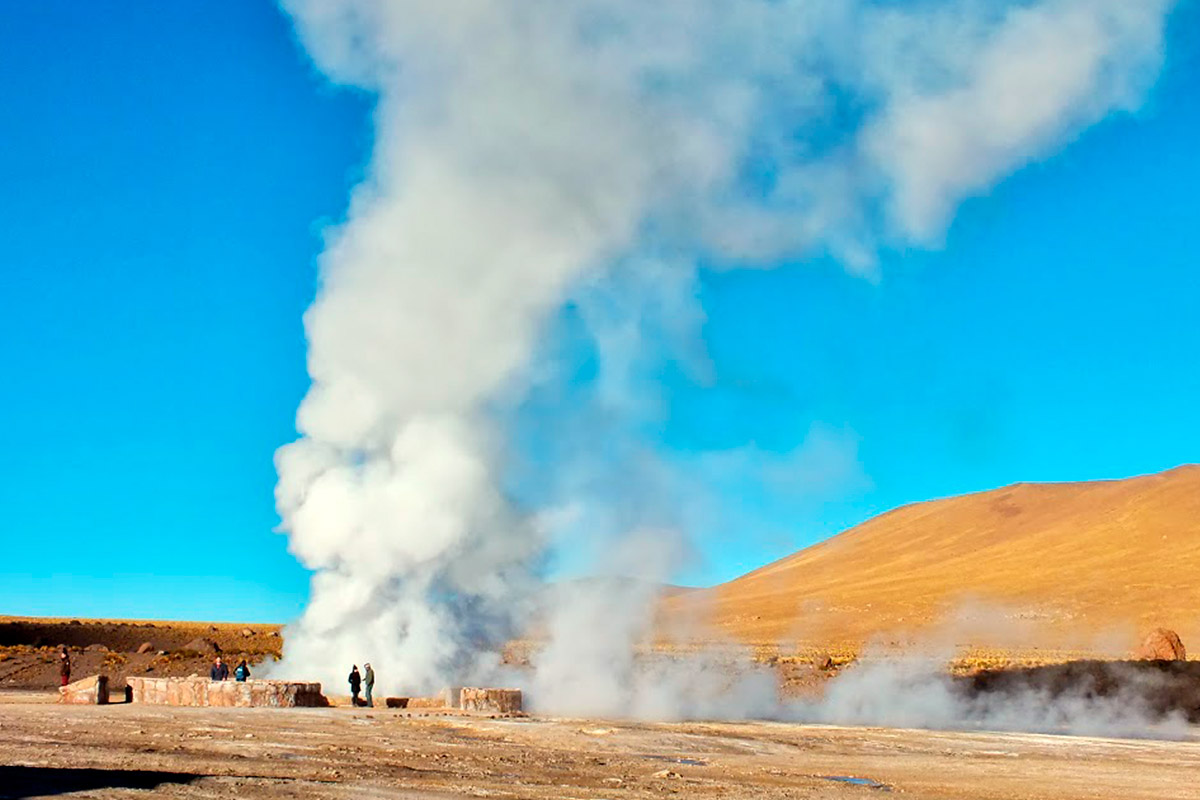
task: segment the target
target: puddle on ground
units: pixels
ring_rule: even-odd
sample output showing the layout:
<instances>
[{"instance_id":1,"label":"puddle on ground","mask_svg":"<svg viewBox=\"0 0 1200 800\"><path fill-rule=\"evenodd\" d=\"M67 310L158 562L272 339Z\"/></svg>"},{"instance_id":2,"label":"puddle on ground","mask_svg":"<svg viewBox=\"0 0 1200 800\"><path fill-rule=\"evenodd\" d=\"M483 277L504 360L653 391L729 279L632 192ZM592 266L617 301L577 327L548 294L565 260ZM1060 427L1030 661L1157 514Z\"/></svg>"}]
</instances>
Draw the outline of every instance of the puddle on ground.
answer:
<instances>
[{"instance_id":1,"label":"puddle on ground","mask_svg":"<svg viewBox=\"0 0 1200 800\"><path fill-rule=\"evenodd\" d=\"M660 755L651 755L643 754L641 757L645 759L692 766L708 766L708 761L701 759L679 757Z\"/></svg>"},{"instance_id":2,"label":"puddle on ground","mask_svg":"<svg viewBox=\"0 0 1200 800\"><path fill-rule=\"evenodd\" d=\"M892 791L890 786L870 779L848 776L833 776L821 775L816 777L824 780L869 788L884 791Z\"/></svg>"}]
</instances>

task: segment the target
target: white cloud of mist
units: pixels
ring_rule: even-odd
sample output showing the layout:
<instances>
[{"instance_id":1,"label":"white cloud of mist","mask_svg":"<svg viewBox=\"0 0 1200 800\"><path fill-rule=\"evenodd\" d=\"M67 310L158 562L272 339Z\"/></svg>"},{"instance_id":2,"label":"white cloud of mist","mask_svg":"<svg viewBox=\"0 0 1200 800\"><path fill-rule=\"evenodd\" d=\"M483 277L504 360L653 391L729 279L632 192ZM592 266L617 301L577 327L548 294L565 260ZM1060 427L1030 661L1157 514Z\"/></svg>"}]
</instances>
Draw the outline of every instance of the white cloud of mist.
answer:
<instances>
[{"instance_id":1,"label":"white cloud of mist","mask_svg":"<svg viewBox=\"0 0 1200 800\"><path fill-rule=\"evenodd\" d=\"M321 288L306 318L312 386L298 413L300 440L279 450L277 503L295 555L314 572L311 606L287 634L284 669L340 686L350 663L374 662L383 692L413 692L494 674L494 648L527 623L539 597L554 510L533 517L509 501L501 479L508 443L489 404L517 396L539 373L533 358L548 320L568 298L578 301L601 352L603 408L616 417L639 418L655 400L641 365L647 348L669 346L701 380L711 366L693 341L704 316L693 296L697 260L766 265L779 258L831 253L854 271L870 272L879 247L937 241L958 202L1054 149L1111 111L1133 108L1156 73L1167 1L1102 0L891 4L825 0L661 0L284 0L303 44L331 78L378 94L371 172L320 260ZM638 676L628 649L649 625L650 596L601 592L562 602L538 675L543 708L570 708L586 685L617 679L631 707L648 716L736 713L722 692L722 708L695 706L719 671L700 665L686 677ZM611 509L617 551L628 546L653 562L653 529L688 529L686 517L665 515L655 489L678 482L674 465L647 453L644 470L625 462L625 489L638 488L647 501ZM820 483L832 469L855 473L836 437L818 433L794 461L772 464L751 446L735 456L787 485ZM633 441L596 441L595 458L623 459L646 451ZM588 455L579 451L562 487L580 486ZM618 423L606 429L618 438L636 435L637 425ZM647 323L666 336L648 339Z\"/></svg>"},{"instance_id":2,"label":"white cloud of mist","mask_svg":"<svg viewBox=\"0 0 1200 800\"><path fill-rule=\"evenodd\" d=\"M1119 677L1119 685L1107 693L1097 693L1095 683L1084 676L1056 691L1050 683L1035 680L1015 684L1003 691L972 692L948 674L947 661L929 653L868 658L833 679L820 699L791 705L787 712L790 719L841 725L865 725L908 728L1020 731L1097 736L1177 739L1186 737L1189 725L1182 709L1161 710L1154 699L1169 688L1170 680L1161 674L1117 664L1110 674Z\"/></svg>"},{"instance_id":3,"label":"white cloud of mist","mask_svg":"<svg viewBox=\"0 0 1200 800\"><path fill-rule=\"evenodd\" d=\"M954 65L953 79L936 91L922 91L923 75L906 75L903 82L889 91L891 99L883 113L865 126L860 144L891 182L888 209L895 225L913 240L926 242L938 239L961 199L986 191L996 178L1043 154L1114 110L1135 109L1160 65L1164 14L1172 4L1167 0L1130 3L1117 0L1060 0L1035 4L1016 4L994 25L979 25L961 15L971 4L946 12L962 34L945 41L951 47L971 54L968 61ZM910 37L928 37L928 31L913 28L898 38L908 46L916 44Z\"/></svg>"}]
</instances>

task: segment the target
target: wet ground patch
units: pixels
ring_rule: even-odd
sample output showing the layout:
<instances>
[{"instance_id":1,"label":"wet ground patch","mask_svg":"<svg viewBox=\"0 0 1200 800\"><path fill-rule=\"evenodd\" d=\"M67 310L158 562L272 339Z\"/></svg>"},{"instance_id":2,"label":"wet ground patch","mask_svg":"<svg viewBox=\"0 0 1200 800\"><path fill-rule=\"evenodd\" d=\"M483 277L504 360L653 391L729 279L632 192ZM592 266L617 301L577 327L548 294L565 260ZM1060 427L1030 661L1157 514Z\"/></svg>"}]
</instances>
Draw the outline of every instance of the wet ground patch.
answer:
<instances>
[{"instance_id":1,"label":"wet ground patch","mask_svg":"<svg viewBox=\"0 0 1200 800\"><path fill-rule=\"evenodd\" d=\"M640 757L644 759L664 762L692 766L708 766L708 762L702 759L687 757L681 757L664 755L648 754L642 754Z\"/></svg>"},{"instance_id":2,"label":"wet ground patch","mask_svg":"<svg viewBox=\"0 0 1200 800\"><path fill-rule=\"evenodd\" d=\"M851 776L827 775L819 775L814 776L822 780L867 788L887 792L891 791L892 787L888 785L871 779Z\"/></svg>"}]
</instances>

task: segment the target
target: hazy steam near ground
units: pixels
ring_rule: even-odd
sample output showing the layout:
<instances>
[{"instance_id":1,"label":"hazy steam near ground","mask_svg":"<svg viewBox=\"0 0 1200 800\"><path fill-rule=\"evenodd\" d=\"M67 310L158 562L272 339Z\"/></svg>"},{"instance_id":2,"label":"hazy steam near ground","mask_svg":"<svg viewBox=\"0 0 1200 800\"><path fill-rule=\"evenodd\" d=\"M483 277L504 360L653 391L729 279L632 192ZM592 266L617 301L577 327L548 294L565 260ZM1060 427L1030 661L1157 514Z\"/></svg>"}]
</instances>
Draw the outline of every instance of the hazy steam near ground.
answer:
<instances>
[{"instance_id":1,"label":"hazy steam near ground","mask_svg":"<svg viewBox=\"0 0 1200 800\"><path fill-rule=\"evenodd\" d=\"M1098 695L1091 681L1083 677L1067 691L1057 692L1035 683L1017 685L1005 691L969 693L947 674L947 653L933 650L900 656L871 656L834 678L820 699L786 704L783 711L784 718L843 725L870 725L907 728L970 729L1041 732L1101 736L1167 738L1185 738L1189 724L1182 710L1163 711L1156 706L1155 698L1169 690L1169 681L1163 675L1118 664L1112 667L1112 675L1120 677L1120 687L1106 695Z\"/></svg>"},{"instance_id":2,"label":"hazy steam near ground","mask_svg":"<svg viewBox=\"0 0 1200 800\"><path fill-rule=\"evenodd\" d=\"M531 381L546 379L535 357L551 317L570 299L586 310L605 374L599 402L610 420L641 415L655 392L635 367L655 345L640 334L650 325L683 351L704 317L692 294L699 259L735 266L768 266L778 259L831 254L853 271L872 276L879 248L937 244L957 205L1028 161L1044 156L1111 112L1135 108L1158 72L1167 0L1082 0L919 2L744 0L289 0L284 3L316 65L334 81L364 87L378 95L371 169L320 261L321 288L306 318L312 386L298 413L300 440L279 450L277 503L295 555L314 572L311 605L288 633L285 667L340 687L350 663L375 662L383 691L418 691L494 673L495 646L521 629L545 595L541 579L550 552L601 529L661 579L687 549L688 521L655 507L651 486L687 486L687 465L670 465L637 443L633 425L612 424L606 444L543 466L557 493L545 508L516 508L502 488L508 433L494 412L497 398L518 399ZM629 644L647 630L652 595L579 592L554 607L553 642L539 657L535 689L547 708L572 708L585 689L606 699L583 710L666 716L740 712L697 703L708 671L643 679L633 675ZM854 433L816 428L820 441L797 445L797 462L770 463L750 446L732 460L771 475L821 476L810 455L837 440L830 463L853 462ZM594 474L629 476L595 492ZM692 347L695 369L704 371L704 354Z\"/></svg>"}]
</instances>

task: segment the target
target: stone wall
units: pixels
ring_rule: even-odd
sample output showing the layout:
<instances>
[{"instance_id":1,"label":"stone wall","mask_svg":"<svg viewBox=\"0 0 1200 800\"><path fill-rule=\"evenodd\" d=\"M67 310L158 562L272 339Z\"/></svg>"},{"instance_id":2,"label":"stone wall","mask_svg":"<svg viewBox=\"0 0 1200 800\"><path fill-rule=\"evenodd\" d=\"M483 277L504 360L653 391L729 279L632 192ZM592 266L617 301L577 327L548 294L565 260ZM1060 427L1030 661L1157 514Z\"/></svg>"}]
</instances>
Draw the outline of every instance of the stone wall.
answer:
<instances>
[{"instance_id":1,"label":"stone wall","mask_svg":"<svg viewBox=\"0 0 1200 800\"><path fill-rule=\"evenodd\" d=\"M450 687L431 697L389 697L385 699L385 705L390 708L401 708L413 710L456 710L491 713L519 713L522 709L522 694L520 690L508 689L465 687Z\"/></svg>"},{"instance_id":2,"label":"stone wall","mask_svg":"<svg viewBox=\"0 0 1200 800\"><path fill-rule=\"evenodd\" d=\"M483 688L463 687L461 691L461 710L495 713L513 713L520 712L522 708L522 694L520 690L511 689Z\"/></svg>"},{"instance_id":3,"label":"stone wall","mask_svg":"<svg viewBox=\"0 0 1200 800\"><path fill-rule=\"evenodd\" d=\"M230 681L215 682L201 677L181 678L159 678L129 677L127 694L131 702L138 703L179 706L241 707L317 707L327 705L319 683L312 683L266 680Z\"/></svg>"},{"instance_id":4,"label":"stone wall","mask_svg":"<svg viewBox=\"0 0 1200 800\"><path fill-rule=\"evenodd\" d=\"M73 682L60 688L60 696L58 702L65 704L85 704L90 705L107 704L109 700L108 683L108 676L96 675Z\"/></svg>"}]
</instances>

